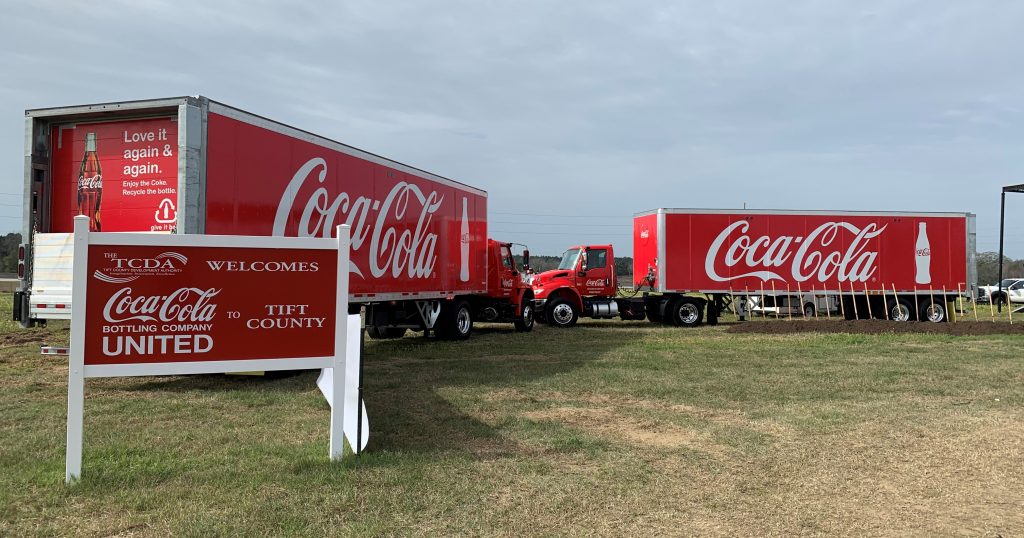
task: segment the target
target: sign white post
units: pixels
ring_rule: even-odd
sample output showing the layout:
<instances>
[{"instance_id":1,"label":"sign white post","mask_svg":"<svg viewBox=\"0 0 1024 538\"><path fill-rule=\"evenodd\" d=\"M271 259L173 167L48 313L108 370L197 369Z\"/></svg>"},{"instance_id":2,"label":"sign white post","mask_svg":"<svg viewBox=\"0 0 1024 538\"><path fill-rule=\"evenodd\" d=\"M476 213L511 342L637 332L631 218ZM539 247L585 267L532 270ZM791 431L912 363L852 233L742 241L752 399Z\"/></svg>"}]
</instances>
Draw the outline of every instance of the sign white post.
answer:
<instances>
[{"instance_id":1,"label":"sign white post","mask_svg":"<svg viewBox=\"0 0 1024 538\"><path fill-rule=\"evenodd\" d=\"M78 480L81 474L84 419L84 397L85 311L89 222L89 217L82 215L74 218L74 234L72 313L70 331L67 431L66 470L65 483L70 484Z\"/></svg>"},{"instance_id":2,"label":"sign white post","mask_svg":"<svg viewBox=\"0 0 1024 538\"><path fill-rule=\"evenodd\" d=\"M74 218L74 247L71 334L69 364L66 466L65 482L71 484L81 478L84 419L84 382L86 378L311 369L332 369L335 392L331 398L329 456L334 461L343 456L346 359L352 334L348 312L350 225L337 226L337 239L113 233L89 232L87 216ZM284 341L265 331L281 329L279 322L295 332L281 334L302 335L301 339ZM334 300L318 292L330 283L337 285ZM328 316L334 315L334 336L330 341ZM336 249L337 269L332 271L330 250ZM289 285L297 278L305 280L298 290ZM292 274L291 265L305 268L305 273ZM246 272L240 268L258 265L262 268ZM162 300L163 308L152 306Z\"/></svg>"},{"instance_id":3,"label":"sign white post","mask_svg":"<svg viewBox=\"0 0 1024 538\"><path fill-rule=\"evenodd\" d=\"M333 368L323 368L316 384L335 413L334 404L339 401L343 402L343 422L344 435L353 451L358 455L367 446L369 438L369 421L365 405L362 401L359 388L360 384L361 356L361 338L354 337L347 341L343 367L345 371L339 394L334 393L337 369ZM359 335L362 322L360 315L348 315L348 335Z\"/></svg>"},{"instance_id":4,"label":"sign white post","mask_svg":"<svg viewBox=\"0 0 1024 538\"><path fill-rule=\"evenodd\" d=\"M329 450L330 458L334 462L343 458L344 448L344 413L343 408L344 396L345 356L347 353L348 329L349 247L350 238L347 225L340 225L335 229L339 244L338 253L338 276L335 323L335 337L333 369L333 385L340 388L332 397Z\"/></svg>"}]
</instances>

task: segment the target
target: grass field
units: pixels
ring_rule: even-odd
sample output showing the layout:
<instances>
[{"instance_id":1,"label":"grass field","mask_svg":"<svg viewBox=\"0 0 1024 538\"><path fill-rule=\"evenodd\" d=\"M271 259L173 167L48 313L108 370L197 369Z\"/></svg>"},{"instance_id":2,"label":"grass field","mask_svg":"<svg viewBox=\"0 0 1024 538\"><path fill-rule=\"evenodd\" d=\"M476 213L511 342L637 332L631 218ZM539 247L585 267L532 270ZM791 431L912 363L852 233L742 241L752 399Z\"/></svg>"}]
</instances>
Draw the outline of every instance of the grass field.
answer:
<instances>
[{"instance_id":1,"label":"grass field","mask_svg":"<svg viewBox=\"0 0 1024 538\"><path fill-rule=\"evenodd\" d=\"M360 458L333 465L327 459L328 408L310 371L276 380L225 375L87 380L84 473L80 484L63 486L67 369L62 358L39 356L38 344L67 341L66 325L25 332L9 322L0 324L0 535L424 535L936 535L1014 536L1024 534L1024 373L1020 336L955 337L938 335L731 335L722 326L683 330L642 322L586 322L568 331L540 327L527 336L502 326L481 327L469 342L447 343L410 338L366 344L365 393L372 423L370 449Z\"/></svg>"}]
</instances>

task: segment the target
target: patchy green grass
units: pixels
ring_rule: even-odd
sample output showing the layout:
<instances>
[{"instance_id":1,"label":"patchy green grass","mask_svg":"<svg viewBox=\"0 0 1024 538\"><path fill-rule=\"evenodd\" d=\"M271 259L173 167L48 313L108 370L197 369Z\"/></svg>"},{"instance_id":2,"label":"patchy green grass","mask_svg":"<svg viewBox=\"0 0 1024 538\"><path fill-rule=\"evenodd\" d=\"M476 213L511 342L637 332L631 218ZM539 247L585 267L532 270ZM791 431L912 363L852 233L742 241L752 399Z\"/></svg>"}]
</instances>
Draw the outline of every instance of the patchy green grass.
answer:
<instances>
[{"instance_id":1,"label":"patchy green grass","mask_svg":"<svg viewBox=\"0 0 1024 538\"><path fill-rule=\"evenodd\" d=\"M317 390L313 371L272 379L223 375L87 380L84 479L72 488L63 486L66 401L66 361L38 355L38 344L67 342L66 323L30 331L0 321L0 535L416 535L913 534L1020 535L1024 529L1024 377L1019 336L956 337L936 335L730 335L718 327L684 330L642 322L584 322L572 331L538 327L532 334L517 334L508 326L484 326L469 342L449 343L410 337L366 344L365 395L371 419L371 445L363 456L332 465L327 458L328 407ZM2 297L0 314L9 318L9 297Z\"/></svg>"}]
</instances>

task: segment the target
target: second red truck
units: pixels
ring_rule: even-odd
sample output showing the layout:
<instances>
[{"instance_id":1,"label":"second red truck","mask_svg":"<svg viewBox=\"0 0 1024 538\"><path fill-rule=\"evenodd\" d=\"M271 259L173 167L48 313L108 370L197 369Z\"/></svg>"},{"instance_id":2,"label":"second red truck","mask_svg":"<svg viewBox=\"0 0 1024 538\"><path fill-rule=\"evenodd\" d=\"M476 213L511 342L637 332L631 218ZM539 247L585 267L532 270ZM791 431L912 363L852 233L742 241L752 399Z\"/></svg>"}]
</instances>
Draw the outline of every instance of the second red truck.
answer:
<instances>
[{"instance_id":1,"label":"second red truck","mask_svg":"<svg viewBox=\"0 0 1024 538\"><path fill-rule=\"evenodd\" d=\"M741 313L755 303L764 311L771 305L777 314L783 310L815 315L823 308L848 318L947 321L950 301L975 288L975 215L964 213L871 212L748 210L659 209L637 214L633 221L634 297L621 297L614 269L614 251L611 245L580 245L566 250L558 268L532 277L537 313L553 326L570 327L581 317L661 321L687 327L714 322L729 303Z\"/></svg>"}]
</instances>

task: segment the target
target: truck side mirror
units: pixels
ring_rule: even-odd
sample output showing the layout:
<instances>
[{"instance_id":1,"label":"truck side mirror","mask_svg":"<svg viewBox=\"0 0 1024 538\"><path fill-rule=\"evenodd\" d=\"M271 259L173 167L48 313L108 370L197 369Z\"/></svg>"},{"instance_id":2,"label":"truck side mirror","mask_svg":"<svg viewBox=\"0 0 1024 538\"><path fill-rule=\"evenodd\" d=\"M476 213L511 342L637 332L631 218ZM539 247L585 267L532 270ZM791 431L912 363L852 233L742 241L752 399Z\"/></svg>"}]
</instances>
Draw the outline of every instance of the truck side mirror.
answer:
<instances>
[{"instance_id":1,"label":"truck side mirror","mask_svg":"<svg viewBox=\"0 0 1024 538\"><path fill-rule=\"evenodd\" d=\"M524 271L528 271L530 267L530 253L528 249L524 249L523 254L523 269Z\"/></svg>"}]
</instances>

